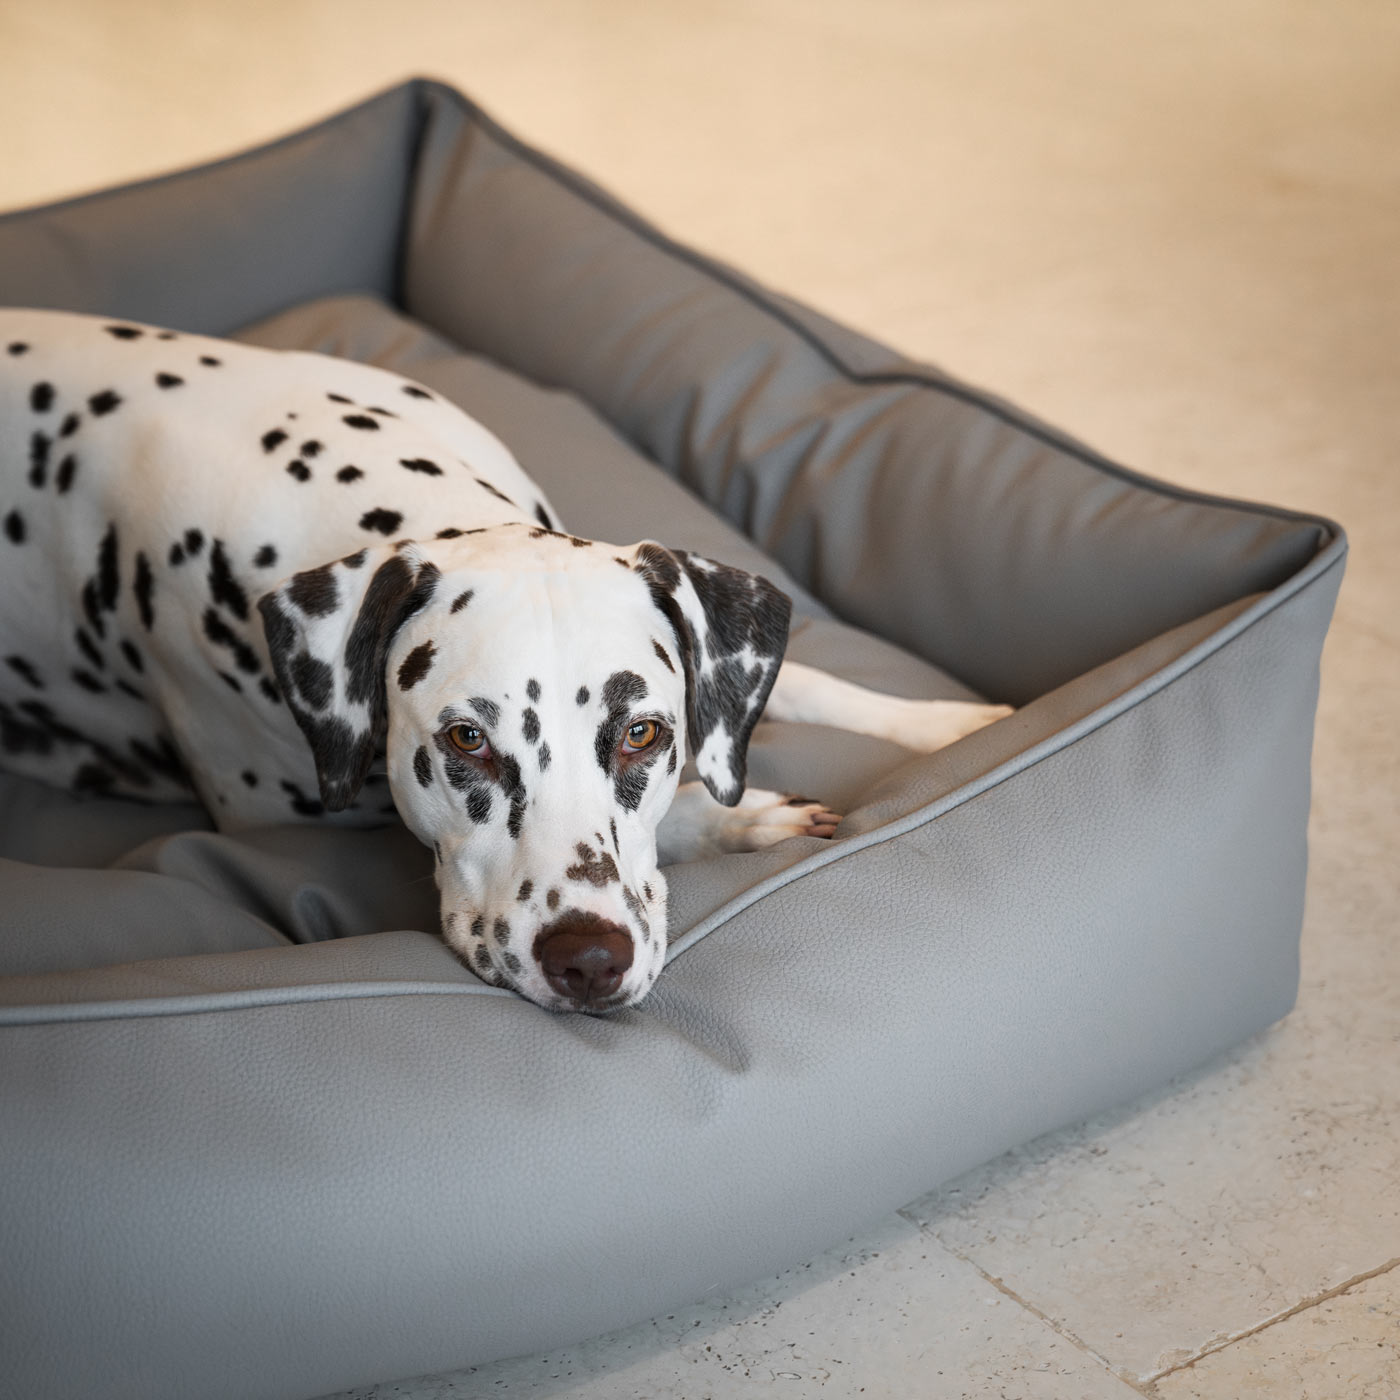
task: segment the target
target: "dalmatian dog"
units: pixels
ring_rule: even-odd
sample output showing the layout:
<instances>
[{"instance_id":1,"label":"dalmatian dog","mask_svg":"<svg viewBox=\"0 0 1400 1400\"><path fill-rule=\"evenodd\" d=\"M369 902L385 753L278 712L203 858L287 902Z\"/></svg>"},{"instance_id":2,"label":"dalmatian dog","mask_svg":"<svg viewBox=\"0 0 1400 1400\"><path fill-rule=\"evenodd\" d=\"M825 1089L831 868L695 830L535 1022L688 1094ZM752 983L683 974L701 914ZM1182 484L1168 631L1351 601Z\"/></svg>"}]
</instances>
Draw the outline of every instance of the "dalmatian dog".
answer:
<instances>
[{"instance_id":1,"label":"dalmatian dog","mask_svg":"<svg viewBox=\"0 0 1400 1400\"><path fill-rule=\"evenodd\" d=\"M222 831L297 820L370 826L398 816L434 854L444 939L474 974L551 1009L600 1012L637 1003L655 982L666 952L666 862L759 847L794 836L832 837L839 818L819 802L745 787L745 750L759 715L844 726L931 751L1009 712L1002 706L896 700L783 660L790 601L762 577L651 541L616 547L565 533L547 500L491 432L430 390L387 371L322 355L262 349L148 326L64 313L0 308L0 756L6 769L76 791L158 801L200 799ZM687 754L700 779L679 784Z\"/></svg>"}]
</instances>

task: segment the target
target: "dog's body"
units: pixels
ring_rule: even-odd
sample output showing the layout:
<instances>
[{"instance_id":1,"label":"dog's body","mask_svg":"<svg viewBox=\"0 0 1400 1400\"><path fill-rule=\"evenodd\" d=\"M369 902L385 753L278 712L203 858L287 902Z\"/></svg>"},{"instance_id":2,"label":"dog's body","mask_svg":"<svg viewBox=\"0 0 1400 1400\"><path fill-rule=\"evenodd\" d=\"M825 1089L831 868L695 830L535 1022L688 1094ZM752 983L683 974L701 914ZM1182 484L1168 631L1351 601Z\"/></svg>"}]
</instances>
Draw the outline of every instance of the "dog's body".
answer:
<instances>
[{"instance_id":1,"label":"dog's body","mask_svg":"<svg viewBox=\"0 0 1400 1400\"><path fill-rule=\"evenodd\" d=\"M764 706L786 718L833 722L930 750L1007 712L1001 707L894 701L790 664L780 673L788 600L758 577L651 543L618 548L560 533L552 507L495 437L437 394L385 371L320 355L272 351L124 323L48 312L0 310L0 755L6 768L64 787L160 801L199 796L222 830L301 819L376 825L395 811L436 854L445 937L475 972L550 1007L603 1009L640 1000L659 972L665 949L665 882L658 869L657 828L672 860L703 850L752 849L793 834L831 835L836 818L819 803L743 790L746 741ZM687 744L703 781L676 791Z\"/></svg>"}]
</instances>

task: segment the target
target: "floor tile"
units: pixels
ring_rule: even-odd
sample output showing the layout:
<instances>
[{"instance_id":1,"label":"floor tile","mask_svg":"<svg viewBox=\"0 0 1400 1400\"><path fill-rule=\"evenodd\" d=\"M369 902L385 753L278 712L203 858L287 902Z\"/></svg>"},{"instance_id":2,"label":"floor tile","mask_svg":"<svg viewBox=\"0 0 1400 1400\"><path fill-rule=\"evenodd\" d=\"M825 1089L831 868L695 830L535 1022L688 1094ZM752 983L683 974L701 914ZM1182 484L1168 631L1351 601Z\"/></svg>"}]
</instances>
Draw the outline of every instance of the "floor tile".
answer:
<instances>
[{"instance_id":1,"label":"floor tile","mask_svg":"<svg viewBox=\"0 0 1400 1400\"><path fill-rule=\"evenodd\" d=\"M1393 1400L1400 1395L1400 1264L1332 1299L1327 1299L1160 1380L1155 1387L1160 1400L1330 1400Z\"/></svg>"},{"instance_id":2,"label":"floor tile","mask_svg":"<svg viewBox=\"0 0 1400 1400\"><path fill-rule=\"evenodd\" d=\"M1134 1392L1089 1355L900 1217L892 1217L856 1240L850 1240L805 1265L703 1304L573 1348L456 1373L351 1392L337 1400L482 1400L503 1394L529 1400L772 1400L862 1396L872 1400L987 1400L1001 1395L1019 1400L1133 1400Z\"/></svg>"}]
</instances>

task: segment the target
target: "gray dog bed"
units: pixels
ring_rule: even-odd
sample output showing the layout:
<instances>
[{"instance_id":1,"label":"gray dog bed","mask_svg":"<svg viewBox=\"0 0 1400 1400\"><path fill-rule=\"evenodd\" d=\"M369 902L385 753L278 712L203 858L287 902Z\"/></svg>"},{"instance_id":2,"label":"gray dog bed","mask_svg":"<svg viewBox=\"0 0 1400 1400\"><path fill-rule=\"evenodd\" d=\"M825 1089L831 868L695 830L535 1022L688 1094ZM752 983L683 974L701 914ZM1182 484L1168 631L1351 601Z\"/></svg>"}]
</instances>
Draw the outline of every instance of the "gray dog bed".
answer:
<instances>
[{"instance_id":1,"label":"gray dog bed","mask_svg":"<svg viewBox=\"0 0 1400 1400\"><path fill-rule=\"evenodd\" d=\"M77 800L10 777L0 790L0 1392L38 1397L298 1397L555 1346L631 1322L790 1263L1009 1146L1155 1087L1285 1014L1295 995L1318 657L1341 576L1345 538L1329 521L1175 489L1117 467L1021 412L858 336L665 238L583 179L523 145L449 88L416 81L269 147L167 178L0 218L0 303L68 308L370 359L452 396L506 440L577 532L622 542L649 536L765 572L797 600L791 655L896 694L1009 700L1018 714L930 757L816 727L761 725L750 754L750 782L813 793L848 813L838 836L672 868L672 963L642 1007L607 1019L553 1014L475 981L438 941L430 860L402 830L330 832L302 826L220 837L199 810Z\"/></svg>"}]
</instances>

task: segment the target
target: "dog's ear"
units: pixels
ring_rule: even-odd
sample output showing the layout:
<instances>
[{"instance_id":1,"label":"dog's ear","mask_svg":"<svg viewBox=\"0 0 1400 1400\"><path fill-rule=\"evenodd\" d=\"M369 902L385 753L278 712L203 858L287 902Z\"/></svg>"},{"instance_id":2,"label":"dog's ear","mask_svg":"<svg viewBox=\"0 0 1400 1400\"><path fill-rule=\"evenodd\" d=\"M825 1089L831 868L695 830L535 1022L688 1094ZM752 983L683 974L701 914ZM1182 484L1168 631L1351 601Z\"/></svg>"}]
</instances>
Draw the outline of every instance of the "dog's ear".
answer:
<instances>
[{"instance_id":1,"label":"dog's ear","mask_svg":"<svg viewBox=\"0 0 1400 1400\"><path fill-rule=\"evenodd\" d=\"M655 604L670 621L682 658L686 683L688 747L706 786L719 803L733 807L744 792L748 743L775 680L785 649L791 610L789 598L761 576L648 541L635 546L633 567L646 580Z\"/></svg>"},{"instance_id":2,"label":"dog's ear","mask_svg":"<svg viewBox=\"0 0 1400 1400\"><path fill-rule=\"evenodd\" d=\"M440 573L412 544L367 548L340 560L294 575L259 600L270 657L285 700L309 742L316 765L322 801L328 811L340 811L349 805L361 788L384 737L386 725L385 669L388 647L402 623L430 601Z\"/></svg>"}]
</instances>

